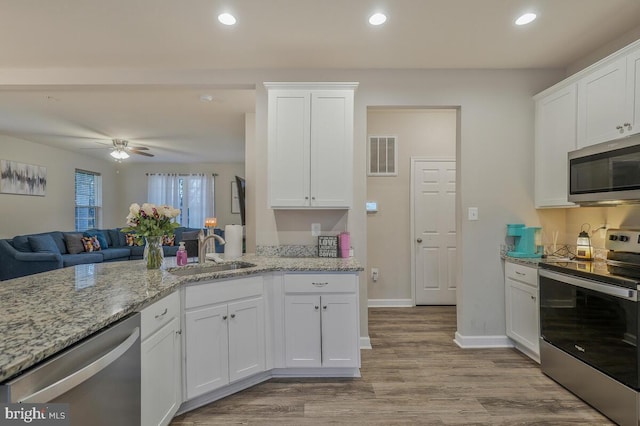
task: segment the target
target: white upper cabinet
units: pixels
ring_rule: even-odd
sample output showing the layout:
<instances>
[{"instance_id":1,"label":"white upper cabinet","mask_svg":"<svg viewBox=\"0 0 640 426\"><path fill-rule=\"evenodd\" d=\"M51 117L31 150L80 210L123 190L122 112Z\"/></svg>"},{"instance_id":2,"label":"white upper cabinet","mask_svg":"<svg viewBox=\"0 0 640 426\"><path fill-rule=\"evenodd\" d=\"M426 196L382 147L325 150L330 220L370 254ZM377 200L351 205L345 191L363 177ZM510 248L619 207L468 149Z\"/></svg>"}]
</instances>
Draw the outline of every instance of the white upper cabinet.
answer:
<instances>
[{"instance_id":1,"label":"white upper cabinet","mask_svg":"<svg viewBox=\"0 0 640 426\"><path fill-rule=\"evenodd\" d=\"M268 90L268 139L269 199L271 208L351 208L353 184L353 124L355 83L264 83Z\"/></svg>"},{"instance_id":2,"label":"white upper cabinet","mask_svg":"<svg viewBox=\"0 0 640 426\"><path fill-rule=\"evenodd\" d=\"M578 83L578 148L584 147L638 133L637 124L639 125L637 107L640 101L637 85L640 60L638 52L633 52L628 55L606 62L581 79Z\"/></svg>"},{"instance_id":3,"label":"white upper cabinet","mask_svg":"<svg viewBox=\"0 0 640 426\"><path fill-rule=\"evenodd\" d=\"M568 152L576 149L576 84L574 83L544 97L536 100L535 167L535 202L536 208L545 207L563 207L575 205L567 200L568 187Z\"/></svg>"}]
</instances>

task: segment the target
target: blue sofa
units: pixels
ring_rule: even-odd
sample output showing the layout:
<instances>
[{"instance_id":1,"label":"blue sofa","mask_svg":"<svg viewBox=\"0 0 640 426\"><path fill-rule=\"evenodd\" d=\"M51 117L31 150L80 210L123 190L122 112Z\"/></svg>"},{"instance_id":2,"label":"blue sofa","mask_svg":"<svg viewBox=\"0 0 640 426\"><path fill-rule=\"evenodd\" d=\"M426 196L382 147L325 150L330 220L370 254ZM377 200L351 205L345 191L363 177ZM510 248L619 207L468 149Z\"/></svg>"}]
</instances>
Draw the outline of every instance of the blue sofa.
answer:
<instances>
[{"instance_id":1,"label":"blue sofa","mask_svg":"<svg viewBox=\"0 0 640 426\"><path fill-rule=\"evenodd\" d=\"M84 251L78 252L77 247L71 249L72 241L79 232L68 232L54 231L43 233L16 236L12 239L0 239L0 281L80 264L96 263L142 259L144 247L135 245L131 246L127 245L126 235L117 228L113 229L94 229L86 231L84 235L97 235L102 247L99 251L88 252ZM185 241L189 256L197 256L197 234L201 229L180 227L175 230L174 246L163 246L164 256L175 256L181 241ZM223 237L224 231L215 228L215 233ZM216 252L222 252L223 248L216 242Z\"/></svg>"}]
</instances>

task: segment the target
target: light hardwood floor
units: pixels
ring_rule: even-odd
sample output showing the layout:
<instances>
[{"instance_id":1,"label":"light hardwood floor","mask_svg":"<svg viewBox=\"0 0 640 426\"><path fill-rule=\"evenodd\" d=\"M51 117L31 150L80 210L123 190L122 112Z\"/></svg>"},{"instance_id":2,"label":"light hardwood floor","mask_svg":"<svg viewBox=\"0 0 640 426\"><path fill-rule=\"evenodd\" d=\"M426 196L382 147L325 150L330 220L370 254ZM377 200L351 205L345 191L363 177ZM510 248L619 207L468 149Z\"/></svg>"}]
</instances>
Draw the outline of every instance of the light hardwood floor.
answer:
<instances>
[{"instance_id":1,"label":"light hardwood floor","mask_svg":"<svg viewBox=\"0 0 640 426\"><path fill-rule=\"evenodd\" d=\"M418 307L414 308L369 308L369 329L373 350L362 350L362 377L358 379L273 379L244 391L175 418L172 426L249 424L254 425L323 425L327 424L398 425L414 424L437 425L461 424L471 425L611 425L606 418L541 373L538 365L514 349L496 349L462 350L453 341L456 324L455 307Z\"/></svg>"}]
</instances>

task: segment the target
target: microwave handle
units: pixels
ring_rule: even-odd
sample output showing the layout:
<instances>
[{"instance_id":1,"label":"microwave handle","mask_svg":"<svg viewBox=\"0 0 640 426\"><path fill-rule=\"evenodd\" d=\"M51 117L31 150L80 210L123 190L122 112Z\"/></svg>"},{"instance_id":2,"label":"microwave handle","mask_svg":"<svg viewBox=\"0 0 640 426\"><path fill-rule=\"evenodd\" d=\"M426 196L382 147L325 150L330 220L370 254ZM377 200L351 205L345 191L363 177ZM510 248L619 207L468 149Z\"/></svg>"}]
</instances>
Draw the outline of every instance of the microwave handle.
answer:
<instances>
[{"instance_id":1,"label":"microwave handle","mask_svg":"<svg viewBox=\"0 0 640 426\"><path fill-rule=\"evenodd\" d=\"M636 290L615 286L605 284L590 280L579 278L542 269L539 272L539 276L551 279L563 283L591 290L634 302L638 302L638 293Z\"/></svg>"}]
</instances>

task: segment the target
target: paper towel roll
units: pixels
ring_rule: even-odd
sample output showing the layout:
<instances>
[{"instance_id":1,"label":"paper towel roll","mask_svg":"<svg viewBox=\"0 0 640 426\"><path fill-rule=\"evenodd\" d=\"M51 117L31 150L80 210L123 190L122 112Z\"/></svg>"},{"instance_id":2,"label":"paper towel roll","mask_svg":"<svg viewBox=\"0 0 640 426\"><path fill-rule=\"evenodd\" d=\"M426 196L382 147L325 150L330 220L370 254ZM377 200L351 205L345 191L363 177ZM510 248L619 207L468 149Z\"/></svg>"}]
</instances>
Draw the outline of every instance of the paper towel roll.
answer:
<instances>
[{"instance_id":1,"label":"paper towel roll","mask_svg":"<svg viewBox=\"0 0 640 426\"><path fill-rule=\"evenodd\" d=\"M243 242L243 227L240 225L225 225L225 236L224 255L225 259L233 259L238 258L242 256Z\"/></svg>"}]
</instances>

